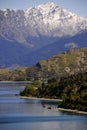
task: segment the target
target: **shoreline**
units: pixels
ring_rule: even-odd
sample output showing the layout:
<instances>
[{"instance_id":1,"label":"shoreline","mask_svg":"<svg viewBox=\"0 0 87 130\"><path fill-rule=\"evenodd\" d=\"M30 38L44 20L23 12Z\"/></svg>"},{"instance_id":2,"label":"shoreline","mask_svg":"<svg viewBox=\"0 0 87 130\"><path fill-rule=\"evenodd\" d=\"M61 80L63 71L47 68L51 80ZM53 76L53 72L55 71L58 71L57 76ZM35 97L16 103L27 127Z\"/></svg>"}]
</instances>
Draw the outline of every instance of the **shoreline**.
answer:
<instances>
[{"instance_id":1,"label":"shoreline","mask_svg":"<svg viewBox=\"0 0 87 130\"><path fill-rule=\"evenodd\" d=\"M58 108L59 111L62 111L74 113L87 115L87 112L83 111L75 110L62 108Z\"/></svg>"},{"instance_id":2,"label":"shoreline","mask_svg":"<svg viewBox=\"0 0 87 130\"><path fill-rule=\"evenodd\" d=\"M39 100L50 101L59 102L60 101L61 103L62 99L56 99L42 98L33 97L21 96L17 96L23 99L28 99ZM79 114L87 115L87 112L83 111L75 110L62 108L56 108L56 110L61 111L74 113Z\"/></svg>"},{"instance_id":3,"label":"shoreline","mask_svg":"<svg viewBox=\"0 0 87 130\"><path fill-rule=\"evenodd\" d=\"M55 99L45 98L41 98L33 97L21 96L17 96L21 98L28 99L39 100L50 101L54 101L59 102L57 101L62 101L62 99Z\"/></svg>"}]
</instances>

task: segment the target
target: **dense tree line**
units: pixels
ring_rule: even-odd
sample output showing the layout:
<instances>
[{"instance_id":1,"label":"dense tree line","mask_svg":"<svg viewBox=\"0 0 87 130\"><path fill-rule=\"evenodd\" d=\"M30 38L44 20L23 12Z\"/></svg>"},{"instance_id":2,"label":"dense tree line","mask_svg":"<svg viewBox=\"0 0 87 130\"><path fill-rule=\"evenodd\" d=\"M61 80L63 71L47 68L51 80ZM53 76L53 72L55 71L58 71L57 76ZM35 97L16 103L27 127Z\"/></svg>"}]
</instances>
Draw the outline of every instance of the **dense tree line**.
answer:
<instances>
[{"instance_id":1,"label":"dense tree line","mask_svg":"<svg viewBox=\"0 0 87 130\"><path fill-rule=\"evenodd\" d=\"M59 80L54 79L54 78L47 81L49 82L45 83L41 83L37 82L37 84L31 84L26 86L24 90L24 91L21 92L20 95L25 96L33 96L43 98L41 97L50 98L57 98L55 99L59 98L63 99L63 103L62 101L59 105L59 107L70 109L75 109L85 111L87 111L87 73L83 73L85 74L80 74L74 75L67 77L63 77ZM40 85L37 85L38 84Z\"/></svg>"}]
</instances>

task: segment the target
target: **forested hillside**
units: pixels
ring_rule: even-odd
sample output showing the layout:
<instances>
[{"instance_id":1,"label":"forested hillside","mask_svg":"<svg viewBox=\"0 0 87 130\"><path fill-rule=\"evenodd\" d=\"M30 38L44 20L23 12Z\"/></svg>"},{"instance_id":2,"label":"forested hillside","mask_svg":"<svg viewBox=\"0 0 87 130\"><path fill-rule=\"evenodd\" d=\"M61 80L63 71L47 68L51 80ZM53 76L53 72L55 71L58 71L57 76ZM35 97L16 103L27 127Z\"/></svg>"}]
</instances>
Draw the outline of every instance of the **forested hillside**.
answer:
<instances>
[{"instance_id":1,"label":"forested hillside","mask_svg":"<svg viewBox=\"0 0 87 130\"><path fill-rule=\"evenodd\" d=\"M61 79L59 80L54 79L48 80L48 83L42 83L42 85L39 84L39 88L36 84L31 84L26 86L24 90L19 94L22 96L30 96L42 98L48 98L63 99L63 102L59 103L58 107L60 107L68 109L74 109L83 111L87 111L87 73L82 73L84 74L79 74L70 76L66 78L66 77L59 78Z\"/></svg>"}]
</instances>

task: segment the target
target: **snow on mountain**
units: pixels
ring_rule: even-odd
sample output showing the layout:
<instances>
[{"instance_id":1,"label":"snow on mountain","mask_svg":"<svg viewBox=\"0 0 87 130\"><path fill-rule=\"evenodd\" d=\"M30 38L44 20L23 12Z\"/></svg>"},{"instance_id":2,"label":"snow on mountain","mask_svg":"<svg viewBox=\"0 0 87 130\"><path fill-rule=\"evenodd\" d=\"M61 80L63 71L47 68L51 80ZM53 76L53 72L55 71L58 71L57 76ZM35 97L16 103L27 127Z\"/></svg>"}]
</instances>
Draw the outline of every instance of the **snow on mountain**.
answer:
<instances>
[{"instance_id":1,"label":"snow on mountain","mask_svg":"<svg viewBox=\"0 0 87 130\"><path fill-rule=\"evenodd\" d=\"M50 39L48 38L47 41L42 38L44 36L45 37L51 37L53 38L58 37L69 36L73 36L83 30L87 29L87 19L80 17L66 10L59 7L55 4L52 2L48 2L48 3L24 10L12 10L8 9L0 10L0 35L5 38L9 40L14 40L25 45L30 46L28 47L33 47L37 46L37 43L35 42L36 38L40 40L37 40L38 43L42 43L42 39L43 39L43 44L46 44L44 43L45 41L47 45L48 44L50 43Z\"/></svg>"},{"instance_id":2,"label":"snow on mountain","mask_svg":"<svg viewBox=\"0 0 87 130\"><path fill-rule=\"evenodd\" d=\"M61 8L54 3L52 2L48 2L48 3L34 7L28 9L22 10L18 10L14 9L12 10L8 9L4 9L0 10L0 67L7 67L16 65L20 66L27 65L34 65L37 61L42 59L46 59L55 54L59 52L64 51L68 48L86 47L87 45L86 40L87 42L87 19L79 16L66 10Z\"/></svg>"}]
</instances>

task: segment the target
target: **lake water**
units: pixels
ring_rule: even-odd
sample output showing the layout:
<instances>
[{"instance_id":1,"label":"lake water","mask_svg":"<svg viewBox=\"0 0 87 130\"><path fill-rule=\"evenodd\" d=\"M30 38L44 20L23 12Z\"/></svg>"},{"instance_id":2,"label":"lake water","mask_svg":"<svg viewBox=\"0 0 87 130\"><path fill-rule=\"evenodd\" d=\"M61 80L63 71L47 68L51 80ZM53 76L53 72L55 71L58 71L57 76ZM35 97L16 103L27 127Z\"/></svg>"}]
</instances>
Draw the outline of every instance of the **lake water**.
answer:
<instances>
[{"instance_id":1,"label":"lake water","mask_svg":"<svg viewBox=\"0 0 87 130\"><path fill-rule=\"evenodd\" d=\"M87 116L83 115L78 115L65 112L62 112L55 109L57 106L55 102L51 102L38 100L33 99L25 99L18 97L15 96L15 94L18 94L24 87L24 83L23 85L19 83L20 84L14 83L0 83L0 130L87 130ZM46 108L52 105L52 109L48 109ZM43 107L44 105L47 106L47 107Z\"/></svg>"}]
</instances>

